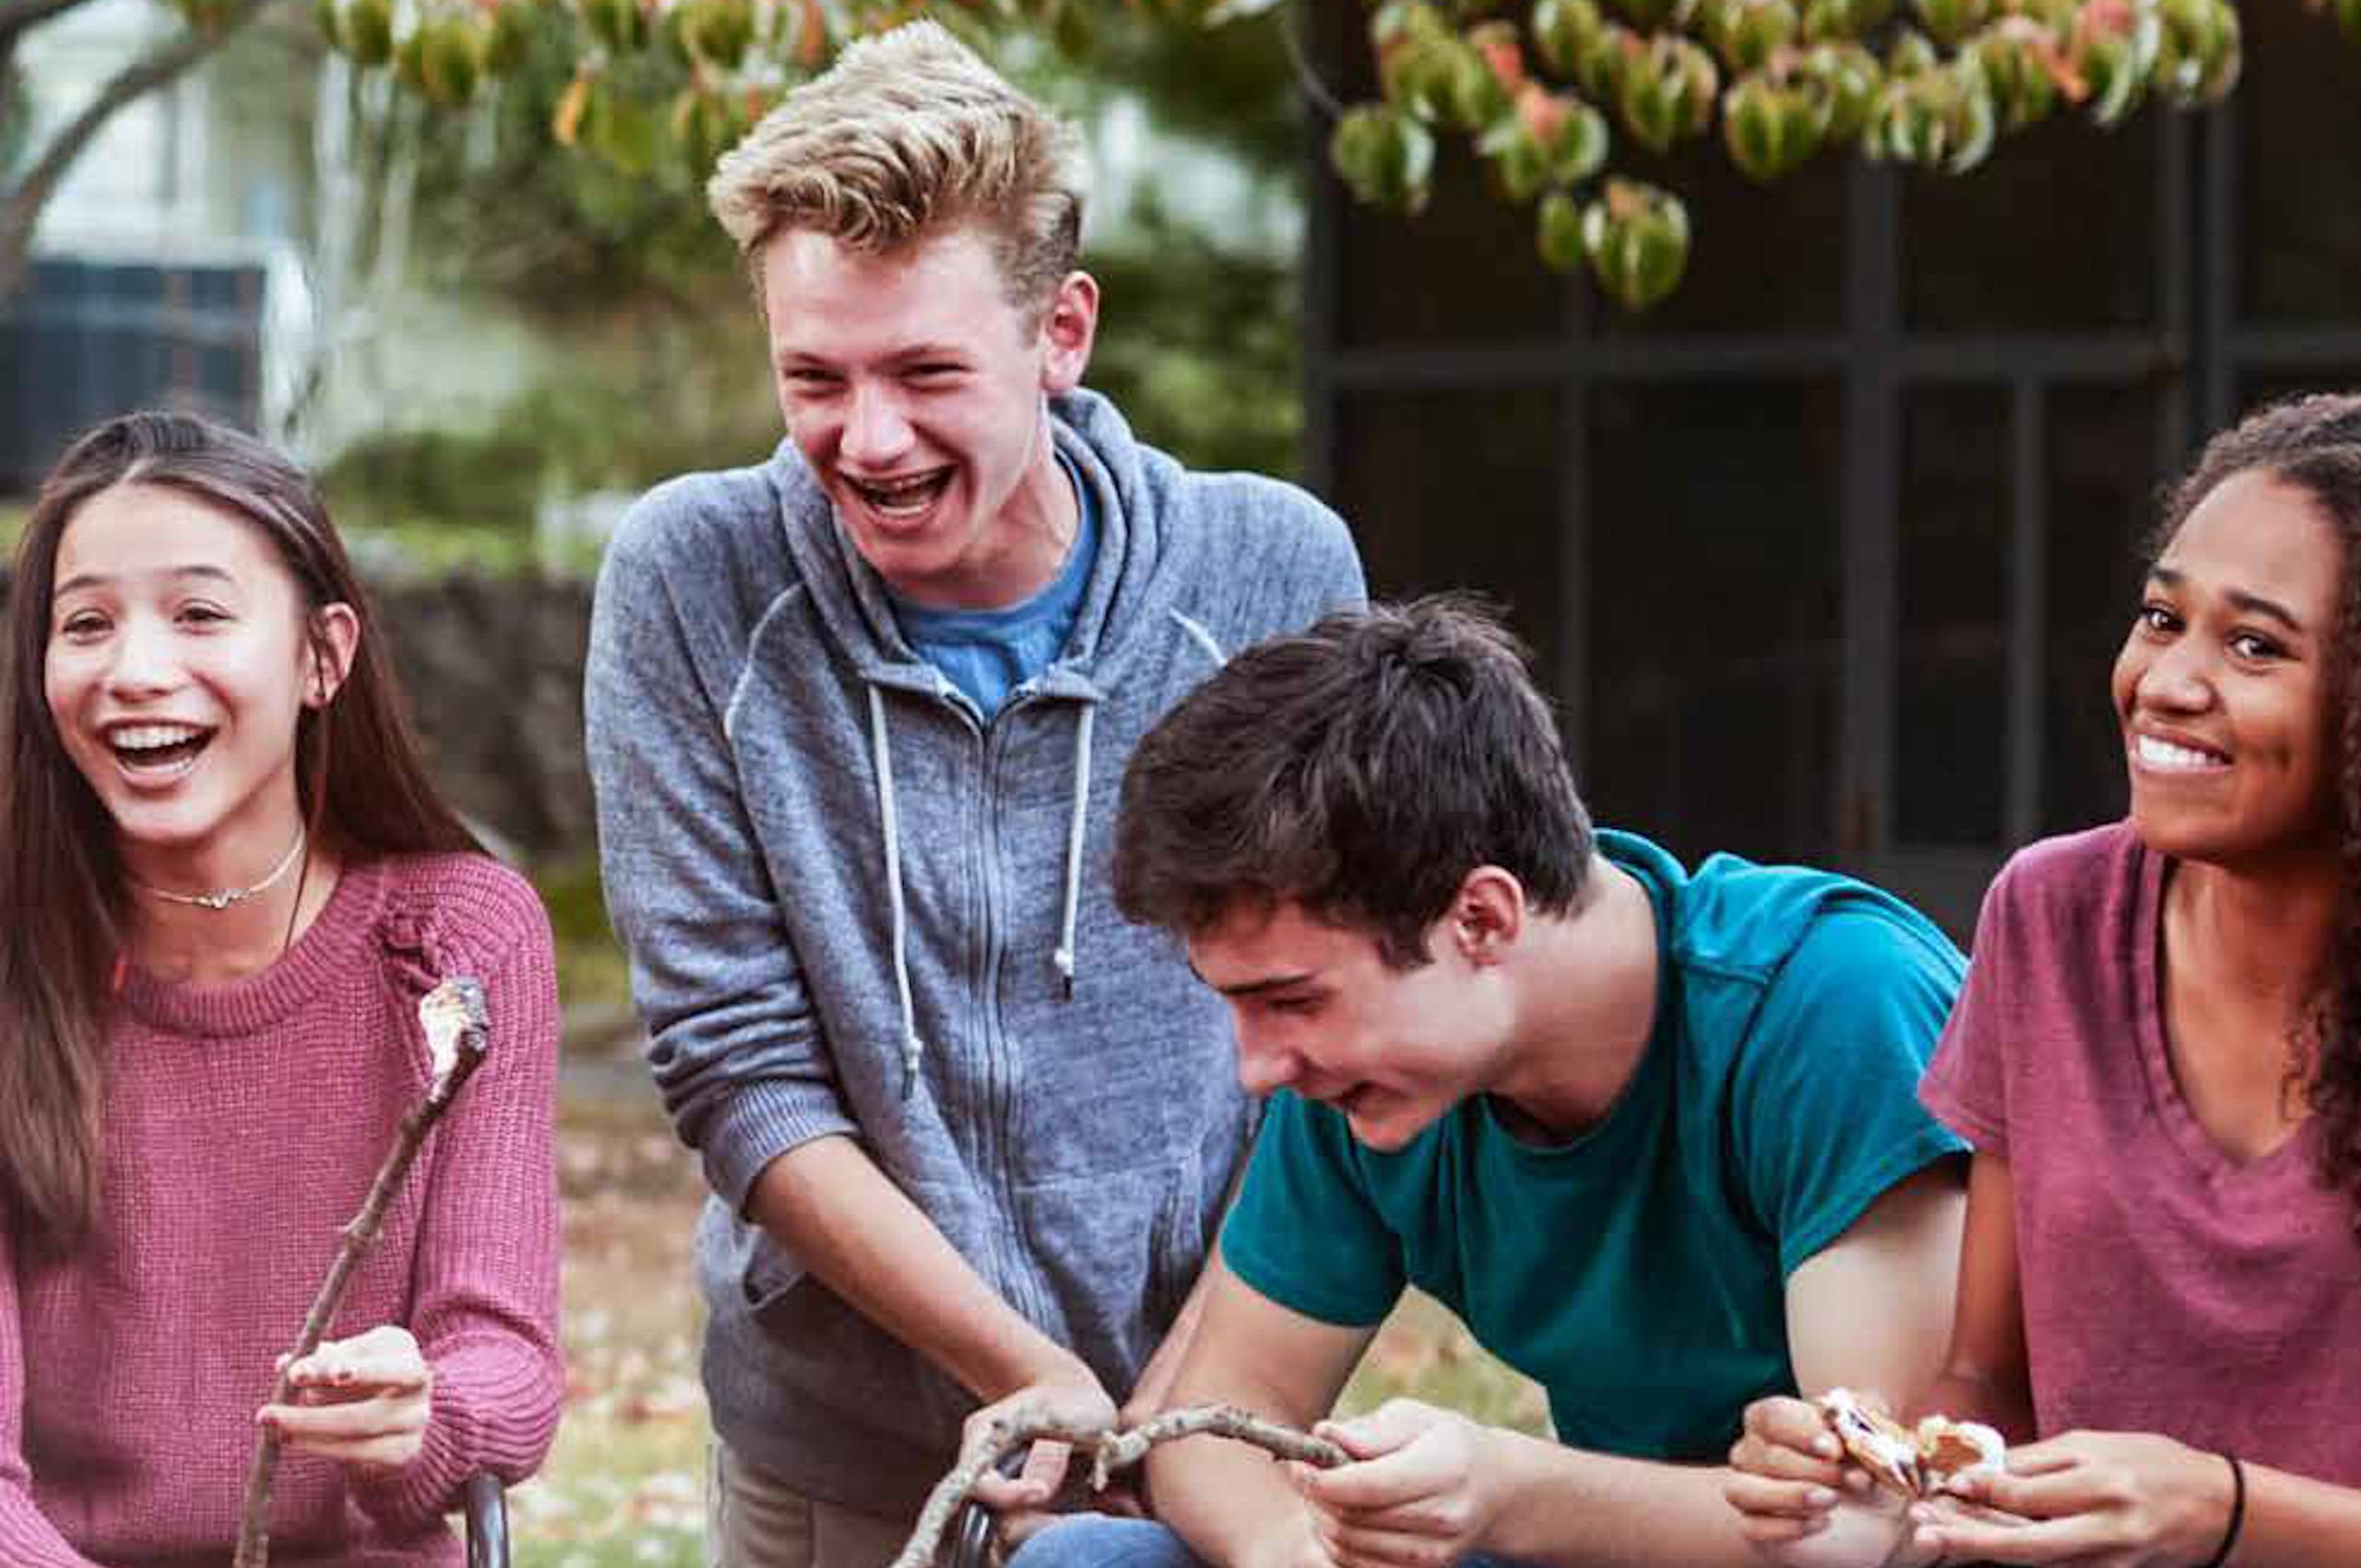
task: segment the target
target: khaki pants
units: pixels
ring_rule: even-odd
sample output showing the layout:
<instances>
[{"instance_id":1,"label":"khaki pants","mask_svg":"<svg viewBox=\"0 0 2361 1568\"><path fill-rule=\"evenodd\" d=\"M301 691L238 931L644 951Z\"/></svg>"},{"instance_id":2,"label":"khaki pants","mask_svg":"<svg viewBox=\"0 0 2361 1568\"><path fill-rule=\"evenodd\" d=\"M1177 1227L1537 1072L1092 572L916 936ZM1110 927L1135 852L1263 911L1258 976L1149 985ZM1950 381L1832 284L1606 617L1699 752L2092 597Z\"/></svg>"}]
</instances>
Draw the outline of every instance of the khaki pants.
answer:
<instances>
[{"instance_id":1,"label":"khaki pants","mask_svg":"<svg viewBox=\"0 0 2361 1568\"><path fill-rule=\"evenodd\" d=\"M706 1559L709 1568L886 1568L907 1541L917 1520L877 1515L809 1497L793 1491L773 1474L744 1461L717 1439L712 1443Z\"/></svg>"}]
</instances>

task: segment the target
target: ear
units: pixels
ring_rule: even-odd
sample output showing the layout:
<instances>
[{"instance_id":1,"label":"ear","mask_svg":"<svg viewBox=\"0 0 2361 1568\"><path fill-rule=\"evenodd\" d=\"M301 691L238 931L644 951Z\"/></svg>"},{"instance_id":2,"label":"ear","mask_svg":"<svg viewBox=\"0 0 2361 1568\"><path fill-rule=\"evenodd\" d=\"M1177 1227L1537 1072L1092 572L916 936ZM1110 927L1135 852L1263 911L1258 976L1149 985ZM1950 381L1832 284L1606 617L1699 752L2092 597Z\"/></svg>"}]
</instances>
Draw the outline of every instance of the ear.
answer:
<instances>
[{"instance_id":1,"label":"ear","mask_svg":"<svg viewBox=\"0 0 2361 1568\"><path fill-rule=\"evenodd\" d=\"M1502 961L1522 932L1526 909L1521 881L1503 868L1487 863L1470 871L1454 895L1445 920L1447 938L1471 966L1487 967Z\"/></svg>"},{"instance_id":2,"label":"ear","mask_svg":"<svg viewBox=\"0 0 2361 1568\"><path fill-rule=\"evenodd\" d=\"M340 601L323 606L312 615L306 645L306 685L303 705L316 709L327 707L349 676L356 653L361 628L358 614L350 605Z\"/></svg>"},{"instance_id":3,"label":"ear","mask_svg":"<svg viewBox=\"0 0 2361 1568\"><path fill-rule=\"evenodd\" d=\"M1078 270L1068 273L1054 291L1045 311L1039 331L1043 357L1041 383L1044 393L1053 396L1071 391L1082 381L1094 343L1099 300L1098 286L1088 273Z\"/></svg>"}]
</instances>

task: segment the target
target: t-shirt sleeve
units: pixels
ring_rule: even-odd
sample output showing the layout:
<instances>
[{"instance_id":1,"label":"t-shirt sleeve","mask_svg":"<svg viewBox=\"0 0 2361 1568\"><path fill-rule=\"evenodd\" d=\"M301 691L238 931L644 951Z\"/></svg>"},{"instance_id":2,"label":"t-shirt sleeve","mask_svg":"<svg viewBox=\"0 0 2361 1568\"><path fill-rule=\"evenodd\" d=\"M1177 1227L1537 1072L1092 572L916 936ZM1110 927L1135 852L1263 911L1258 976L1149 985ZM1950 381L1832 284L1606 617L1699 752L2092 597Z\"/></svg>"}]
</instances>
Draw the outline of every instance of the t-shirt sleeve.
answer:
<instances>
[{"instance_id":1,"label":"t-shirt sleeve","mask_svg":"<svg viewBox=\"0 0 2361 1568\"><path fill-rule=\"evenodd\" d=\"M1788 1275L1845 1232L1878 1195L1905 1177L1964 1146L1918 1104L1915 1090L1958 989L1962 961L1949 944L1876 909L1853 909L1821 917L1784 964L1762 1004L1735 1074L1732 1113L1734 1154L1752 1211L1776 1239L1782 1274Z\"/></svg>"},{"instance_id":2,"label":"t-shirt sleeve","mask_svg":"<svg viewBox=\"0 0 2361 1568\"><path fill-rule=\"evenodd\" d=\"M1271 1301L1311 1318L1342 1326L1367 1327L1382 1321L1406 1284L1399 1244L1366 1187L1344 1118L1283 1090L1270 1100L1240 1194L1220 1233L1225 1264L1246 1284Z\"/></svg>"},{"instance_id":3,"label":"t-shirt sleeve","mask_svg":"<svg viewBox=\"0 0 2361 1568\"><path fill-rule=\"evenodd\" d=\"M1919 1087L1921 1101L1932 1113L1978 1149L2006 1158L2009 1151L2005 1053L2009 1036L2008 1000L2001 992L2013 969L2011 953L2021 923L2016 909L2020 883L2010 867L1992 884L1980 910L1973 956L1958 1003L1942 1035L1937 1054Z\"/></svg>"}]
</instances>

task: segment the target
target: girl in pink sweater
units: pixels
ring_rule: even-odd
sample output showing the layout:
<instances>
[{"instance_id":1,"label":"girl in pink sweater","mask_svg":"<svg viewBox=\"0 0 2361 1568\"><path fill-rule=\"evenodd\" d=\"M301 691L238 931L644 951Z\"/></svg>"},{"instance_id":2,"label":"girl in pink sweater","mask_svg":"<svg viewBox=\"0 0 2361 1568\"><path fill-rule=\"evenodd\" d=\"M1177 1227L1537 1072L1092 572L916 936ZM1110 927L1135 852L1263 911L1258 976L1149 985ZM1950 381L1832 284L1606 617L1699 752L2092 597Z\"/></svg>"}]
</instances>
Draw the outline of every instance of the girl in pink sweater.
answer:
<instances>
[{"instance_id":1,"label":"girl in pink sweater","mask_svg":"<svg viewBox=\"0 0 2361 1568\"><path fill-rule=\"evenodd\" d=\"M1849 1481L1812 1408L1783 1398L1752 1407L1728 1491L1762 1550L1786 1563L2101 1563L2112 1568L2296 1568L2361 1562L2361 395L2303 398L2265 410L2215 438L2173 497L2111 682L2130 786L2127 821L2031 846L2012 860L1987 896L1967 981L1920 1096L1975 1147L1957 1308L1945 1375L1913 1406L1993 1423L2023 1443L1956 1500L1889 1506L1882 1532L1839 1489Z\"/></svg>"},{"instance_id":2,"label":"girl in pink sweater","mask_svg":"<svg viewBox=\"0 0 2361 1568\"><path fill-rule=\"evenodd\" d=\"M274 1562L368 1568L457 1563L459 1547L441 1520L473 1471L517 1480L537 1467L554 1431L562 1384L554 1337L557 1247L552 1126L556 1011L550 932L530 886L481 854L421 770L381 638L341 547L304 474L253 439L184 415L134 414L102 426L72 447L45 482L16 557L0 720L0 1561L14 1568L118 1568L227 1562L258 1424L284 1439L270 1518ZM292 1367L293 1400L266 1406L277 1353L291 1341L402 1116L429 1076L415 1006L425 990L457 973L482 980L492 1017L489 1057L427 1143L317 1352Z\"/></svg>"}]
</instances>

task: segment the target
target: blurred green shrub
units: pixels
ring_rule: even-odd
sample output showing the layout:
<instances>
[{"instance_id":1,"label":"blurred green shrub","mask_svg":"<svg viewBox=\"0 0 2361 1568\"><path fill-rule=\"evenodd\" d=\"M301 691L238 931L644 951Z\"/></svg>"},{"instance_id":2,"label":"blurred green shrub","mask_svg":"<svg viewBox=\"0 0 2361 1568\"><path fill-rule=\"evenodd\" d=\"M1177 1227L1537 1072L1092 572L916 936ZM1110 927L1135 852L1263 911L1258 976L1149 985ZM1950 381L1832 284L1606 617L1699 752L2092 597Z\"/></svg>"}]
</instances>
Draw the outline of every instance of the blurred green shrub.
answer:
<instances>
[{"instance_id":1,"label":"blurred green shrub","mask_svg":"<svg viewBox=\"0 0 2361 1568\"><path fill-rule=\"evenodd\" d=\"M548 912L554 938L561 1001L569 1009L629 1004L628 963L608 924L599 868L595 855L578 859L531 867L531 877Z\"/></svg>"},{"instance_id":2,"label":"blurred green shrub","mask_svg":"<svg viewBox=\"0 0 2361 1568\"><path fill-rule=\"evenodd\" d=\"M530 532L542 481L542 454L532 439L504 422L491 431L401 430L369 434L351 442L320 472L321 484L343 522L381 527L449 524Z\"/></svg>"}]
</instances>

